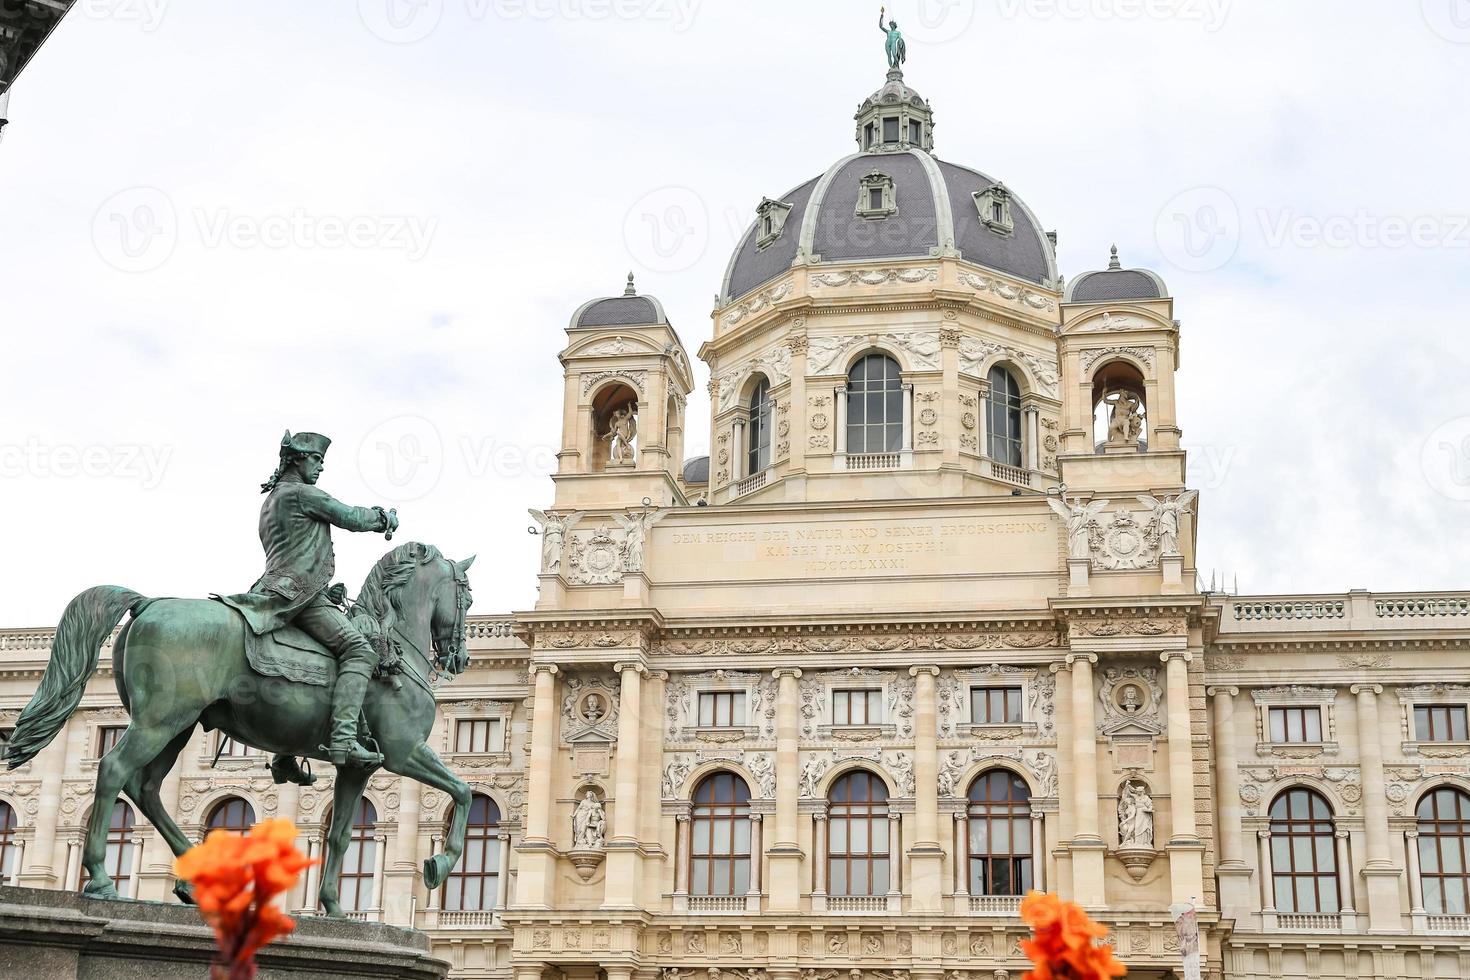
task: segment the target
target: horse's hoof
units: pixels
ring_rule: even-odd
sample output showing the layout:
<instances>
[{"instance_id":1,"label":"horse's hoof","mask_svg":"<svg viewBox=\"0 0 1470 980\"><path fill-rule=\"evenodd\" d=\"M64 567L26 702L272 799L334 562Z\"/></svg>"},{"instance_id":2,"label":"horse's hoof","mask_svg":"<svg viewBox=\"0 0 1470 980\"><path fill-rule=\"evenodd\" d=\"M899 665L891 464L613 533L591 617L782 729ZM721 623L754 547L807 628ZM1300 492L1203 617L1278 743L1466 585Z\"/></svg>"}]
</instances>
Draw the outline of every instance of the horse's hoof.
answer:
<instances>
[{"instance_id":1,"label":"horse's hoof","mask_svg":"<svg viewBox=\"0 0 1470 980\"><path fill-rule=\"evenodd\" d=\"M322 903L323 910L326 916L334 918L344 918L345 914L343 911L339 902L335 900L323 900Z\"/></svg>"},{"instance_id":2,"label":"horse's hoof","mask_svg":"<svg viewBox=\"0 0 1470 980\"><path fill-rule=\"evenodd\" d=\"M452 866L446 854L438 854L424 861L424 879L428 888L433 889L440 887L444 882L452 869Z\"/></svg>"},{"instance_id":3,"label":"horse's hoof","mask_svg":"<svg viewBox=\"0 0 1470 980\"><path fill-rule=\"evenodd\" d=\"M184 904L193 905L197 904L193 894L192 886L189 882L181 880L177 880L174 886L173 891L177 898Z\"/></svg>"},{"instance_id":4,"label":"horse's hoof","mask_svg":"<svg viewBox=\"0 0 1470 980\"><path fill-rule=\"evenodd\" d=\"M122 898L109 878L103 877L102 879L91 879L83 889L84 896L97 899L119 900Z\"/></svg>"}]
</instances>

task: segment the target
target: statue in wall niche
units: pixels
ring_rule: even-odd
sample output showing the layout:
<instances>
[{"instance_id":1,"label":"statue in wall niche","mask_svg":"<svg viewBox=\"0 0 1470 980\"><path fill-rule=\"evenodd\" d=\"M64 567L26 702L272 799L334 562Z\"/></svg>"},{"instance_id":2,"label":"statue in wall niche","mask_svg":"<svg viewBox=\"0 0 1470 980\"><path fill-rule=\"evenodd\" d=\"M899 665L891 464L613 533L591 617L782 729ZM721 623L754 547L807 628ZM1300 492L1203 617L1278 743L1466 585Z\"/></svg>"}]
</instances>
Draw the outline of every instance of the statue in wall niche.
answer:
<instances>
[{"instance_id":1,"label":"statue in wall niche","mask_svg":"<svg viewBox=\"0 0 1470 980\"><path fill-rule=\"evenodd\" d=\"M1151 510L1149 525L1158 537L1161 556L1176 556L1180 554L1178 543L1181 516L1188 511L1198 495L1198 491L1189 490L1175 496L1166 496L1161 499L1145 494L1137 497L1140 503Z\"/></svg>"},{"instance_id":2,"label":"statue in wall niche","mask_svg":"<svg viewBox=\"0 0 1470 980\"><path fill-rule=\"evenodd\" d=\"M631 402L620 408L614 410L609 420L609 430L601 439L610 443L609 455L611 462L632 464L635 460L635 452L633 444L637 434L637 424L636 420L637 402Z\"/></svg>"},{"instance_id":3,"label":"statue in wall niche","mask_svg":"<svg viewBox=\"0 0 1470 980\"><path fill-rule=\"evenodd\" d=\"M1089 559L1091 555L1091 541L1093 529L1098 527L1097 518L1110 502L1105 499L1085 503L1078 497L1068 502L1063 494L1061 499L1048 498L1049 507L1067 524L1069 559Z\"/></svg>"},{"instance_id":4,"label":"statue in wall niche","mask_svg":"<svg viewBox=\"0 0 1470 980\"><path fill-rule=\"evenodd\" d=\"M545 512L532 508L529 513L540 527L543 540L543 556L542 567L544 571L553 572L559 570L567 535L579 520L584 516L584 512L577 512L561 515L551 512Z\"/></svg>"},{"instance_id":5,"label":"statue in wall niche","mask_svg":"<svg viewBox=\"0 0 1470 980\"><path fill-rule=\"evenodd\" d=\"M1142 430L1142 400L1133 392L1126 390L1117 390L1104 396L1103 401L1109 405L1109 420L1107 444L1111 446L1136 445L1139 441Z\"/></svg>"},{"instance_id":6,"label":"statue in wall niche","mask_svg":"<svg viewBox=\"0 0 1470 980\"><path fill-rule=\"evenodd\" d=\"M1143 708L1143 692L1137 685L1128 684L1123 686L1119 694L1119 701L1124 712L1128 714L1135 714Z\"/></svg>"},{"instance_id":7,"label":"statue in wall niche","mask_svg":"<svg viewBox=\"0 0 1470 980\"><path fill-rule=\"evenodd\" d=\"M644 545L650 529L663 518L667 512L646 509L642 511L632 511L625 515L614 515L624 531L624 540L622 548L623 567L626 572L641 572L644 567Z\"/></svg>"},{"instance_id":8,"label":"statue in wall niche","mask_svg":"<svg viewBox=\"0 0 1470 980\"><path fill-rule=\"evenodd\" d=\"M1130 780L1122 785L1118 803L1119 834L1120 846L1152 848L1154 844L1154 804L1145 786L1140 782Z\"/></svg>"},{"instance_id":9,"label":"statue in wall niche","mask_svg":"<svg viewBox=\"0 0 1470 980\"><path fill-rule=\"evenodd\" d=\"M573 823L574 846L578 848L601 849L604 844L606 825L606 819L603 805L592 790L588 790L574 812Z\"/></svg>"}]
</instances>

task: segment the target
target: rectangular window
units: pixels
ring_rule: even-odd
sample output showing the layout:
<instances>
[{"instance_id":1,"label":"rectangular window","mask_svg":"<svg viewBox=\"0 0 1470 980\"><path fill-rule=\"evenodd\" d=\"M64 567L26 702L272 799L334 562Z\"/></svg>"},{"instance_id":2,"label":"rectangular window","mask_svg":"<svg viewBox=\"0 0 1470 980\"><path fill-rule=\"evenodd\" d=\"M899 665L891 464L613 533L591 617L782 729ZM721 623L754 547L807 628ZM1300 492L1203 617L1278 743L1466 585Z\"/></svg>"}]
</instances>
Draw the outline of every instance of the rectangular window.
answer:
<instances>
[{"instance_id":1,"label":"rectangular window","mask_svg":"<svg viewBox=\"0 0 1470 980\"><path fill-rule=\"evenodd\" d=\"M455 732L455 753L488 753L502 751L501 719L467 719L457 721Z\"/></svg>"},{"instance_id":2,"label":"rectangular window","mask_svg":"<svg viewBox=\"0 0 1470 980\"><path fill-rule=\"evenodd\" d=\"M870 148L874 146L876 138L876 126L872 123L868 123L865 128L865 147Z\"/></svg>"},{"instance_id":3,"label":"rectangular window","mask_svg":"<svg viewBox=\"0 0 1470 980\"><path fill-rule=\"evenodd\" d=\"M978 687L971 689L971 723L976 724L1019 724L1022 720L1022 687Z\"/></svg>"},{"instance_id":4,"label":"rectangular window","mask_svg":"<svg viewBox=\"0 0 1470 980\"><path fill-rule=\"evenodd\" d=\"M239 758L248 757L255 754L257 750L245 743L237 741L222 732L219 732L216 747L218 757Z\"/></svg>"},{"instance_id":5,"label":"rectangular window","mask_svg":"<svg viewBox=\"0 0 1470 980\"><path fill-rule=\"evenodd\" d=\"M97 757L101 758L115 746L121 738L127 726L101 726L98 731Z\"/></svg>"},{"instance_id":6,"label":"rectangular window","mask_svg":"<svg viewBox=\"0 0 1470 980\"><path fill-rule=\"evenodd\" d=\"M871 211L878 211L883 210L883 190L880 188L872 188L868 191L869 195L868 209Z\"/></svg>"},{"instance_id":7,"label":"rectangular window","mask_svg":"<svg viewBox=\"0 0 1470 980\"><path fill-rule=\"evenodd\" d=\"M745 722L744 714L746 695L742 692L724 691L720 692L702 692L699 696L699 717L698 726L702 728L722 728L742 726Z\"/></svg>"},{"instance_id":8,"label":"rectangular window","mask_svg":"<svg viewBox=\"0 0 1470 980\"><path fill-rule=\"evenodd\" d=\"M909 140L911 144L918 145L922 144L922 123L915 120L911 120L909 126Z\"/></svg>"},{"instance_id":9,"label":"rectangular window","mask_svg":"<svg viewBox=\"0 0 1470 980\"><path fill-rule=\"evenodd\" d=\"M1470 740L1470 735L1467 735L1467 710L1465 705L1420 705L1415 707L1415 735L1417 740L1441 742L1446 741L1460 742Z\"/></svg>"},{"instance_id":10,"label":"rectangular window","mask_svg":"<svg viewBox=\"0 0 1470 980\"><path fill-rule=\"evenodd\" d=\"M1317 707L1283 707L1269 709L1270 738L1273 743L1322 743L1321 709Z\"/></svg>"},{"instance_id":11,"label":"rectangular window","mask_svg":"<svg viewBox=\"0 0 1470 980\"><path fill-rule=\"evenodd\" d=\"M881 723L881 690L866 689L864 690L838 690L833 692L833 724L838 726L847 725L875 725Z\"/></svg>"},{"instance_id":12,"label":"rectangular window","mask_svg":"<svg viewBox=\"0 0 1470 980\"><path fill-rule=\"evenodd\" d=\"M899 142L900 132L900 126L898 117L891 117L883 119L884 143L895 143Z\"/></svg>"}]
</instances>

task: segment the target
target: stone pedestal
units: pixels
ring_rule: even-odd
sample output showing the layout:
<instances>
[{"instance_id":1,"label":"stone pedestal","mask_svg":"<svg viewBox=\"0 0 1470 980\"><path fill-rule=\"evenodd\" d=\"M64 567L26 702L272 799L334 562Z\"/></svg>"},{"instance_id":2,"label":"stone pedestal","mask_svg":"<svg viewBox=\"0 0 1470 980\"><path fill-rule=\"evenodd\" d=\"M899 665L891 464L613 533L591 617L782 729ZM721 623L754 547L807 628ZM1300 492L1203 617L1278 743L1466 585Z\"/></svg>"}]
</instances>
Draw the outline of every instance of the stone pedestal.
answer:
<instances>
[{"instance_id":1,"label":"stone pedestal","mask_svg":"<svg viewBox=\"0 0 1470 980\"><path fill-rule=\"evenodd\" d=\"M213 935L194 908L178 904L87 899L74 892L0 887L0 976L52 980L106 977L112 980L199 980L207 976L216 950ZM351 978L402 978L406 980L445 980L451 964L431 957L428 937L423 933L380 924L300 915L295 933L258 953L259 980L344 980Z\"/></svg>"}]
</instances>

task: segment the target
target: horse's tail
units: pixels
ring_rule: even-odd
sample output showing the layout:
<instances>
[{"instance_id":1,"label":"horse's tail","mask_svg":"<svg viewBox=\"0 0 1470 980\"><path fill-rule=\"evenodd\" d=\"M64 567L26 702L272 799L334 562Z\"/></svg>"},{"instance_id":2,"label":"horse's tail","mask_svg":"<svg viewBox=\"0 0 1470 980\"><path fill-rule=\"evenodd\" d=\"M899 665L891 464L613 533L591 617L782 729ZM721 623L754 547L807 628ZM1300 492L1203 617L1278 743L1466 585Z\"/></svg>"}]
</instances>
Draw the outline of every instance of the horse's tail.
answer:
<instances>
[{"instance_id":1,"label":"horse's tail","mask_svg":"<svg viewBox=\"0 0 1470 980\"><path fill-rule=\"evenodd\" d=\"M7 767L12 770L31 760L50 743L80 703L87 682L97 669L102 645L126 612L144 598L140 594L118 586L97 586L82 592L69 603L57 628L49 661L36 692L22 712L4 752Z\"/></svg>"}]
</instances>

